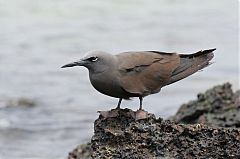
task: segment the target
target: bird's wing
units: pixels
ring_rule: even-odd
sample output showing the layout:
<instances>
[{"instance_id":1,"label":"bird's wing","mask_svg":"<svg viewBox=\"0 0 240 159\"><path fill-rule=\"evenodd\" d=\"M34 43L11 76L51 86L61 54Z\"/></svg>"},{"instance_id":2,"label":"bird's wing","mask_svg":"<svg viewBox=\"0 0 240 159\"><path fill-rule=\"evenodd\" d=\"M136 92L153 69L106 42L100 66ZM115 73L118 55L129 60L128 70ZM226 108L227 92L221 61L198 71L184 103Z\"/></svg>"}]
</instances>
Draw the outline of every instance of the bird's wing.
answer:
<instances>
[{"instance_id":1,"label":"bird's wing","mask_svg":"<svg viewBox=\"0 0 240 159\"><path fill-rule=\"evenodd\" d=\"M127 52L116 55L118 60L118 64L119 80L122 88L130 93L138 94L141 96L146 96L146 95L159 92L162 86L164 86L169 81L173 71L177 68L180 62L180 56L174 53L165 53L153 51L145 51L143 52Z\"/></svg>"},{"instance_id":2,"label":"bird's wing","mask_svg":"<svg viewBox=\"0 0 240 159\"><path fill-rule=\"evenodd\" d=\"M212 63L210 62L214 56L214 54L213 52L217 49L209 49L207 50L202 50L192 54L179 54L180 59L180 63L178 67L174 70L171 76L171 78L167 84L171 84L189 76L202 69L210 65Z\"/></svg>"}]
</instances>

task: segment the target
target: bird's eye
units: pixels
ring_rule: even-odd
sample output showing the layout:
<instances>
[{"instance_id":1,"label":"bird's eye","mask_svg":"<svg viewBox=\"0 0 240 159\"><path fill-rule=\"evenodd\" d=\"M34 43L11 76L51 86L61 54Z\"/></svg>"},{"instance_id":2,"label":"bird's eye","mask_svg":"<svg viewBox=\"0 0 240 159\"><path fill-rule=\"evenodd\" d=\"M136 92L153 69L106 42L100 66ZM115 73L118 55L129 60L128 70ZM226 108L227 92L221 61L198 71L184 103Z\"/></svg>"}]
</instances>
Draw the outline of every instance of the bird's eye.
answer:
<instances>
[{"instance_id":1,"label":"bird's eye","mask_svg":"<svg viewBox=\"0 0 240 159\"><path fill-rule=\"evenodd\" d=\"M98 57L94 56L87 59L88 60L92 62L96 62L98 59Z\"/></svg>"}]
</instances>

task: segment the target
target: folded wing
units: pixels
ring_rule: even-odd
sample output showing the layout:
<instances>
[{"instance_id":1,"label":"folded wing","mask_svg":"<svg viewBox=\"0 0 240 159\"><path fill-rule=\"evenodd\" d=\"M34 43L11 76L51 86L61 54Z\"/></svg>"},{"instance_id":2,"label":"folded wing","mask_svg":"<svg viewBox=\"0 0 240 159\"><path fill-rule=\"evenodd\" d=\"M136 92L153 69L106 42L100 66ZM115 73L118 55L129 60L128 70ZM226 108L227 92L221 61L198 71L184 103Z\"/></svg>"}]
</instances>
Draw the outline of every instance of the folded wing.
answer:
<instances>
[{"instance_id":1,"label":"folded wing","mask_svg":"<svg viewBox=\"0 0 240 159\"><path fill-rule=\"evenodd\" d=\"M143 52L127 52L119 54L117 56L119 64L119 68L118 69L120 74L119 79L122 88L128 92L141 96L145 96L150 94L159 92L161 88L168 83L171 77L173 71L179 66L180 62L180 58L177 54L173 53L166 53L151 51L147 51Z\"/></svg>"},{"instance_id":2,"label":"folded wing","mask_svg":"<svg viewBox=\"0 0 240 159\"><path fill-rule=\"evenodd\" d=\"M182 54L159 52L155 51L133 52L127 52L116 55L118 59L118 66L119 66L118 70L120 75L119 80L122 88L126 91L130 93L136 94L140 96L145 96L150 94L159 92L162 87L173 83L187 77L201 69L210 65L210 60L214 57L213 51L217 49L211 49L207 50L200 51L192 54Z\"/></svg>"}]
</instances>

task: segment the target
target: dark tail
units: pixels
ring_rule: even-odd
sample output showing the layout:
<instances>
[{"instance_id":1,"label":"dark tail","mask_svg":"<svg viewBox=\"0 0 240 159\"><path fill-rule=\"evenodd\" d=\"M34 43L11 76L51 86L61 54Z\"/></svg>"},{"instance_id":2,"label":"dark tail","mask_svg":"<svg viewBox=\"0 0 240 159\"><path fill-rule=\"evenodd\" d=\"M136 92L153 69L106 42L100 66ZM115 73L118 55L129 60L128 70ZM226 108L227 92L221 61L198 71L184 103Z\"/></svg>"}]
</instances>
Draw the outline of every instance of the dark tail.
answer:
<instances>
[{"instance_id":1,"label":"dark tail","mask_svg":"<svg viewBox=\"0 0 240 159\"><path fill-rule=\"evenodd\" d=\"M200 51L192 54L186 55L188 54L180 54L180 65L174 70L172 74L171 79L167 85L173 83L182 79L186 77L191 75L199 70L200 70L210 65L211 64L210 61L214 56L213 51L217 50L216 49L216 48L207 50Z\"/></svg>"}]
</instances>

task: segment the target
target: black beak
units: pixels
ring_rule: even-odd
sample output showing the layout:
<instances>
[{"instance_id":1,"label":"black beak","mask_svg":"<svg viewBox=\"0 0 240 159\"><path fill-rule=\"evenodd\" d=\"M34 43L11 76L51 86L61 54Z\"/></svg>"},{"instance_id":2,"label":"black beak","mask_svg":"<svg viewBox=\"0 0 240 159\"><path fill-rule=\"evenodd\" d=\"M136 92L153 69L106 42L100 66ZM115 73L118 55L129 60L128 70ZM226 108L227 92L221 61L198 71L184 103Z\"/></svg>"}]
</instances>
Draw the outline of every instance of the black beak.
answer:
<instances>
[{"instance_id":1,"label":"black beak","mask_svg":"<svg viewBox=\"0 0 240 159\"><path fill-rule=\"evenodd\" d=\"M76 63L78 62L72 62L74 63L70 63L63 66L60 68L73 67L79 65Z\"/></svg>"},{"instance_id":2,"label":"black beak","mask_svg":"<svg viewBox=\"0 0 240 159\"><path fill-rule=\"evenodd\" d=\"M88 61L83 59L78 60L80 61L73 62L65 65L60 68L64 68L69 67L80 66L84 66L88 64Z\"/></svg>"},{"instance_id":3,"label":"black beak","mask_svg":"<svg viewBox=\"0 0 240 159\"><path fill-rule=\"evenodd\" d=\"M79 61L70 63L63 66L61 68L71 67L78 66L83 66L87 63L86 62L85 60L81 60Z\"/></svg>"}]
</instances>

